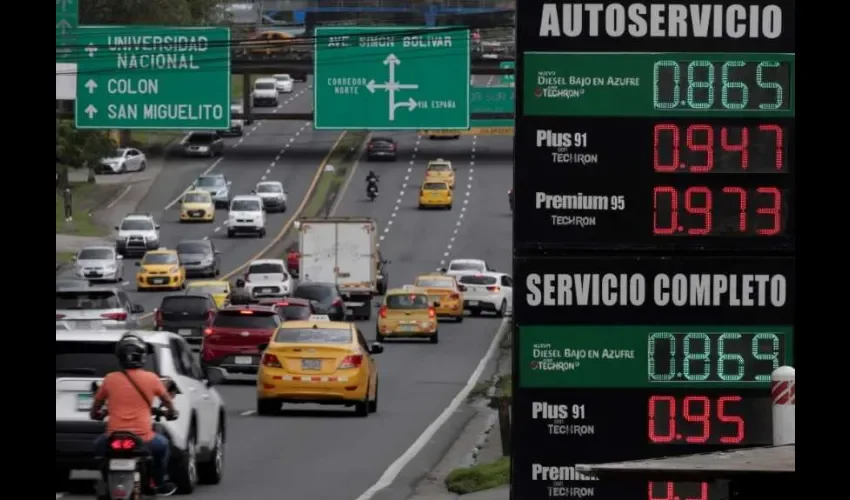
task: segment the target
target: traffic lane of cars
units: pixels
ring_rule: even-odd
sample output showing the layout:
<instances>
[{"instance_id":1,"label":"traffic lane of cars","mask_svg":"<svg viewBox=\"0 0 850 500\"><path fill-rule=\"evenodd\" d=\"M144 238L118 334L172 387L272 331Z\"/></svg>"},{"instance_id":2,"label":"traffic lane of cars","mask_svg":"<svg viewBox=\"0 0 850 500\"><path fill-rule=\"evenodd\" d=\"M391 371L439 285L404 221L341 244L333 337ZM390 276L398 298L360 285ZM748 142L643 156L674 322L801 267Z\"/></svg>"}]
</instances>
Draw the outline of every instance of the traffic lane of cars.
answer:
<instances>
[{"instance_id":1,"label":"traffic lane of cars","mask_svg":"<svg viewBox=\"0 0 850 500\"><path fill-rule=\"evenodd\" d=\"M468 318L461 324L440 323L440 344L433 345L420 341L386 342L384 353L375 357L380 369L379 410L365 419L352 417L350 408L288 406L284 416L258 417L252 414L256 397L253 385L227 385L219 388L232 415L242 415L229 421L228 479L215 489L203 490L203 499L228 499L249 487L256 496L276 494L280 484L286 484L289 495L300 500L352 499L370 487L443 410L467 382L479 360L485 353L500 323L496 317ZM417 186L412 192L405 192L402 203L413 208L398 212L380 247L385 258L391 259L390 287L411 282L418 274L435 270L441 254L435 256L437 247L444 248L455 227L459 212L415 210L418 183L424 173L424 164L431 155L459 162L465 157L468 165L472 143L471 137L457 141L421 142L410 181ZM364 190L348 189L336 214L375 217L384 228L399 194L393 190L404 180L416 139L408 134L395 137L399 144L399 161L394 164L369 164L381 177L382 193L375 203L364 202ZM501 250L505 257L495 260L497 266L510 265L510 243L502 236L510 231L510 221L506 219L483 227L471 216L464 216L463 237L470 240L466 251L476 255ZM375 339L375 319L357 323L368 339ZM440 449L424 449L422 463L433 463L439 459ZM462 418L450 419L448 432L455 431L464 423ZM487 196L481 213L497 209ZM365 172L358 169L358 177L365 177ZM403 227L419 228L398 232ZM382 199L394 202L381 204Z\"/></svg>"}]
</instances>

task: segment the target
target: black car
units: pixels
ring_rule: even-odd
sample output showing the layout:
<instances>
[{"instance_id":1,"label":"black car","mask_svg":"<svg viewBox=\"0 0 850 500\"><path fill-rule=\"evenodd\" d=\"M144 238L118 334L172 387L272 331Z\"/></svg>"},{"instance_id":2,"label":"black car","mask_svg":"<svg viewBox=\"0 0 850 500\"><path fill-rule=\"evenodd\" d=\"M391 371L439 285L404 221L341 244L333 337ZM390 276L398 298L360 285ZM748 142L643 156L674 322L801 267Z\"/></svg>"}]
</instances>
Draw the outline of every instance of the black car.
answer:
<instances>
[{"instance_id":1,"label":"black car","mask_svg":"<svg viewBox=\"0 0 850 500\"><path fill-rule=\"evenodd\" d=\"M215 244L210 240L185 240L179 242L176 247L179 259L186 271L187 277L203 276L206 277L214 277L219 275L221 263L220 252L215 248Z\"/></svg>"},{"instance_id":2,"label":"black car","mask_svg":"<svg viewBox=\"0 0 850 500\"><path fill-rule=\"evenodd\" d=\"M172 295L163 297L160 306L156 309L154 318L156 330L167 331L178 334L186 340L189 344L199 346L202 342L204 335L204 329L210 325L217 312L217 307L213 298L207 294L187 293L183 295Z\"/></svg>"},{"instance_id":3,"label":"black car","mask_svg":"<svg viewBox=\"0 0 850 500\"><path fill-rule=\"evenodd\" d=\"M332 283L312 282L301 282L295 289L291 295L294 298L307 299L314 306L316 314L327 315L333 321L344 321L346 317L346 308L343 298L336 285Z\"/></svg>"},{"instance_id":4,"label":"black car","mask_svg":"<svg viewBox=\"0 0 850 500\"><path fill-rule=\"evenodd\" d=\"M373 137L369 142L367 148L367 161L380 160L396 161L397 146L395 142L392 138L382 137Z\"/></svg>"},{"instance_id":5,"label":"black car","mask_svg":"<svg viewBox=\"0 0 850 500\"><path fill-rule=\"evenodd\" d=\"M182 143L183 150L183 154L187 156L209 156L207 157L219 156L223 153L224 145L224 140L218 131L191 131Z\"/></svg>"}]
</instances>

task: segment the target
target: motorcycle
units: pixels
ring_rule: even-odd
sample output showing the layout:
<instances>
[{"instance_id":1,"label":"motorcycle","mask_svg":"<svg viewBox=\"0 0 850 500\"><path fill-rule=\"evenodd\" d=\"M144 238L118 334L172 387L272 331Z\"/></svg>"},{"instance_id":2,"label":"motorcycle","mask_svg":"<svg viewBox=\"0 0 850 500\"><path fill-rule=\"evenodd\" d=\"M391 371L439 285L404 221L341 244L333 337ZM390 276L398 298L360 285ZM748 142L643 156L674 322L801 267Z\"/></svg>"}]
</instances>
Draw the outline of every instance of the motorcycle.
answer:
<instances>
[{"instance_id":1,"label":"motorcycle","mask_svg":"<svg viewBox=\"0 0 850 500\"><path fill-rule=\"evenodd\" d=\"M376 198L378 194L378 186L375 184L371 184L367 185L367 195L370 200L370 201L374 201Z\"/></svg>"},{"instance_id":2,"label":"motorcycle","mask_svg":"<svg viewBox=\"0 0 850 500\"><path fill-rule=\"evenodd\" d=\"M118 431L110 434L107 439L107 451L105 456L101 457L102 463L101 469L103 481L98 487L97 500L142 500L155 497L155 492L153 480L153 458L145 442L138 436L132 432ZM152 409L155 423L159 423L162 418L173 420L163 405ZM178 394L179 390L172 380L167 380L166 387L172 395ZM104 408L97 416L97 420L104 420L108 415L108 409ZM92 391L97 392L97 382L92 382Z\"/></svg>"}]
</instances>

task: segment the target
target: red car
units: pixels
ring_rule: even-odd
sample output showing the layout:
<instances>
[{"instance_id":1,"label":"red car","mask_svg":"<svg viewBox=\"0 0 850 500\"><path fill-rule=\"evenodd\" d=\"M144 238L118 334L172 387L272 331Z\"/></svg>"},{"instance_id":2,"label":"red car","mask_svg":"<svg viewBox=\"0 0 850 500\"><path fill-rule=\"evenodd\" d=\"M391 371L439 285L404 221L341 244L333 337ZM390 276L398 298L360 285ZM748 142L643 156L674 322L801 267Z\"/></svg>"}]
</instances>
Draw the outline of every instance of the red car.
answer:
<instances>
[{"instance_id":1,"label":"red car","mask_svg":"<svg viewBox=\"0 0 850 500\"><path fill-rule=\"evenodd\" d=\"M261 352L258 345L267 344L281 322L275 306L253 305L227 306L218 311L210 326L204 330L204 337L202 347L202 365L221 368L228 374L257 374Z\"/></svg>"},{"instance_id":2,"label":"red car","mask_svg":"<svg viewBox=\"0 0 850 500\"><path fill-rule=\"evenodd\" d=\"M283 299L277 298L265 298L259 300L259 304L269 306L274 306L279 316L282 321L304 320L308 320L311 315L315 314L315 309L310 300L298 298L287 298Z\"/></svg>"}]
</instances>

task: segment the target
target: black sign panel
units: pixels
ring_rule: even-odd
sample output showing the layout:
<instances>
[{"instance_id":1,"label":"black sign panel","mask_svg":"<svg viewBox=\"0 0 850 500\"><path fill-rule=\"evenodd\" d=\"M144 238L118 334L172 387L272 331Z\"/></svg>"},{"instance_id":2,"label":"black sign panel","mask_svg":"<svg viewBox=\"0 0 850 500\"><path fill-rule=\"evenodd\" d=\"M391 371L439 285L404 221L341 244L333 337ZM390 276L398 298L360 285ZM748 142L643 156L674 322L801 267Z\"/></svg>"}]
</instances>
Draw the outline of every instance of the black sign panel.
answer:
<instances>
[{"instance_id":1,"label":"black sign panel","mask_svg":"<svg viewBox=\"0 0 850 500\"><path fill-rule=\"evenodd\" d=\"M650 249L791 250L794 245L794 189L792 160L795 154L794 119L700 118L649 119L597 117L585 118L525 117L516 137L517 143L530 145L522 150L523 163L515 168L515 240L518 250L570 248ZM583 146L575 148L572 139L580 136ZM593 163L578 164L579 156ZM734 145L747 143L746 151Z\"/></svg>"},{"instance_id":2,"label":"black sign panel","mask_svg":"<svg viewBox=\"0 0 850 500\"><path fill-rule=\"evenodd\" d=\"M744 2L717 0L711 2L689 0L679 1L663 0L576 2L541 0L517 1L517 46L519 54L530 51L611 52L645 52L668 51L707 52L795 52L795 3L791 0L751 0Z\"/></svg>"},{"instance_id":3,"label":"black sign panel","mask_svg":"<svg viewBox=\"0 0 850 500\"><path fill-rule=\"evenodd\" d=\"M531 257L514 259L515 283L513 292L515 320L518 325L542 325L667 324L671 325L710 324L793 324L795 278L793 257L630 257Z\"/></svg>"}]
</instances>

